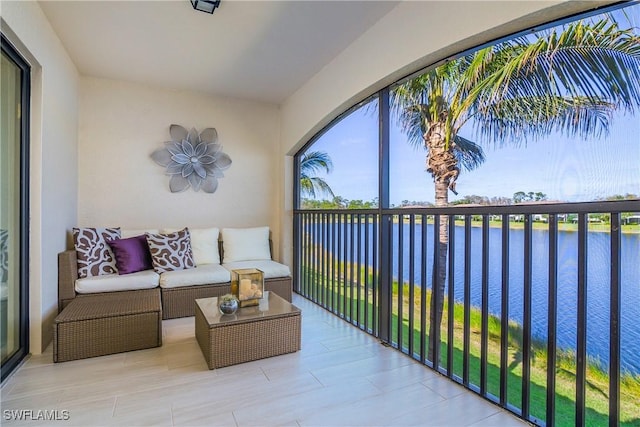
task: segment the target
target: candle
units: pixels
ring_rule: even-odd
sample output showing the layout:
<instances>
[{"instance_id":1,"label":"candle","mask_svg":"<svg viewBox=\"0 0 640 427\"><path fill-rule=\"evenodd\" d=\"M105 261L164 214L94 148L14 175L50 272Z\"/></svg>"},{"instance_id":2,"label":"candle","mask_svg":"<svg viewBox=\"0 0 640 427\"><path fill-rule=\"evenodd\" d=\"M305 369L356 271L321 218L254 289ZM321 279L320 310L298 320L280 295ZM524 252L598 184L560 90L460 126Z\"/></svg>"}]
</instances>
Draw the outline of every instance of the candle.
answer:
<instances>
[{"instance_id":1,"label":"candle","mask_svg":"<svg viewBox=\"0 0 640 427\"><path fill-rule=\"evenodd\" d=\"M239 293L245 297L248 297L251 293L251 280L249 279L241 279L240 282L240 286Z\"/></svg>"}]
</instances>

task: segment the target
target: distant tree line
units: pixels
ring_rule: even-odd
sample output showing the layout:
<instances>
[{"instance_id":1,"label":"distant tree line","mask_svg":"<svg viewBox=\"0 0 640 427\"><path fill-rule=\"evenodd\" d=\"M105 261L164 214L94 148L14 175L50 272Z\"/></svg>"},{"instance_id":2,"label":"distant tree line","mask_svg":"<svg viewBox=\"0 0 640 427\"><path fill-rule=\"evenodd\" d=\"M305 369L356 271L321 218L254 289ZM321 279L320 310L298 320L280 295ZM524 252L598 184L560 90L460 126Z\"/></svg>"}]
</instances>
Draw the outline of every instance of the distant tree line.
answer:
<instances>
[{"instance_id":1,"label":"distant tree line","mask_svg":"<svg viewBox=\"0 0 640 427\"><path fill-rule=\"evenodd\" d=\"M475 195L467 195L460 199L450 203L453 205L496 205L500 206L505 205L511 205L513 202L511 198L498 196L491 197Z\"/></svg>"},{"instance_id":2,"label":"distant tree line","mask_svg":"<svg viewBox=\"0 0 640 427\"><path fill-rule=\"evenodd\" d=\"M631 193L627 193L624 195L615 195L597 199L599 201L613 201L632 200L636 200L640 199L640 195Z\"/></svg>"},{"instance_id":3,"label":"distant tree line","mask_svg":"<svg viewBox=\"0 0 640 427\"><path fill-rule=\"evenodd\" d=\"M336 196L329 200L319 200L303 198L301 201L301 208L304 209L373 209L378 207L378 198L375 198L369 201L364 201L359 199L355 200L349 200L340 196Z\"/></svg>"},{"instance_id":4,"label":"distant tree line","mask_svg":"<svg viewBox=\"0 0 640 427\"><path fill-rule=\"evenodd\" d=\"M521 203L547 201L548 197L545 193L539 192L527 192L520 191L513 194L513 198L498 196L491 197L476 195L467 195L455 201L451 202L451 205L468 205L503 206ZM349 200L339 196L335 196L330 200L321 200L302 198L301 205L301 209L374 209L378 207L379 202L377 197L368 201L364 201L360 199L353 200ZM403 200L399 205L392 204L390 208L412 208L433 207L434 203L423 201L415 201ZM621 195L614 195L596 199L600 201L609 201L636 200L640 199L640 195L631 193ZM609 221L605 218L608 214L602 214L602 219L604 223Z\"/></svg>"},{"instance_id":5,"label":"distant tree line","mask_svg":"<svg viewBox=\"0 0 640 427\"><path fill-rule=\"evenodd\" d=\"M516 204L526 202L544 201L547 200L547 195L541 192L530 192L526 193L522 191L519 191L513 194L513 202Z\"/></svg>"}]
</instances>

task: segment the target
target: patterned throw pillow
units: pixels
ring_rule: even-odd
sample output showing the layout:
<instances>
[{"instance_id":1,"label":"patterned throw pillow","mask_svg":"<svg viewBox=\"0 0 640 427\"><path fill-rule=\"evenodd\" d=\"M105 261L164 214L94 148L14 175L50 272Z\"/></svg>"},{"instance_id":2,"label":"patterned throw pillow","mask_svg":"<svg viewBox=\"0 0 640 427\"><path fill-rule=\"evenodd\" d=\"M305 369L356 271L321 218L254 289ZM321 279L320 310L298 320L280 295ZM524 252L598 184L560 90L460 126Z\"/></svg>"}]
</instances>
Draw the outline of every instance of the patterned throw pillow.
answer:
<instances>
[{"instance_id":1,"label":"patterned throw pillow","mask_svg":"<svg viewBox=\"0 0 640 427\"><path fill-rule=\"evenodd\" d=\"M120 228L73 228L73 238L77 257L78 277L82 278L112 274L118 273L113 252L107 242L109 240L120 239Z\"/></svg>"},{"instance_id":2,"label":"patterned throw pillow","mask_svg":"<svg viewBox=\"0 0 640 427\"><path fill-rule=\"evenodd\" d=\"M189 230L186 228L171 234L161 234L145 233L150 252L154 270L159 274L168 271L173 271L194 268L195 264L192 251Z\"/></svg>"}]
</instances>

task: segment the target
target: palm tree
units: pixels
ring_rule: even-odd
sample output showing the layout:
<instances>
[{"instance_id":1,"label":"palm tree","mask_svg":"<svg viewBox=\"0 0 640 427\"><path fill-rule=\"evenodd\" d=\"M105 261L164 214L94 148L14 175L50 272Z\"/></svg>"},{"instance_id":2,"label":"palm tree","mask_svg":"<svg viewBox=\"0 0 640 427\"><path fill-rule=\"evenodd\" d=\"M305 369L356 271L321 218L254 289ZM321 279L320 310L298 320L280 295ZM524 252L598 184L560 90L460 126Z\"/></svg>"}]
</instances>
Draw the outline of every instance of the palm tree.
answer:
<instances>
[{"instance_id":1,"label":"palm tree","mask_svg":"<svg viewBox=\"0 0 640 427\"><path fill-rule=\"evenodd\" d=\"M568 136L578 136L585 139L607 134L612 112L619 109L632 113L640 103L640 38L630 30L620 30L615 22L605 18L595 23L577 21L560 30L553 30L536 40L526 36L485 48L449 62L395 88L391 95L392 109L410 143L426 149L426 165L435 182L435 206L448 206L448 189L455 193L455 185L461 167L471 171L485 160L480 144L521 144L558 132ZM439 270L434 272L434 282L439 290L439 299L432 299L430 337L440 327L443 307L448 245L448 222L442 219L439 228ZM461 137L459 133L464 124L470 124L471 131L477 138L476 142ZM429 358L433 361L433 350L430 345Z\"/></svg>"},{"instance_id":2,"label":"palm tree","mask_svg":"<svg viewBox=\"0 0 640 427\"><path fill-rule=\"evenodd\" d=\"M331 159L327 153L318 151L314 151L303 154L300 161L300 186L301 194L309 196L315 199L317 195L328 194L331 198L335 197L331 188L324 179L315 175L319 172L331 173L333 166Z\"/></svg>"}]
</instances>

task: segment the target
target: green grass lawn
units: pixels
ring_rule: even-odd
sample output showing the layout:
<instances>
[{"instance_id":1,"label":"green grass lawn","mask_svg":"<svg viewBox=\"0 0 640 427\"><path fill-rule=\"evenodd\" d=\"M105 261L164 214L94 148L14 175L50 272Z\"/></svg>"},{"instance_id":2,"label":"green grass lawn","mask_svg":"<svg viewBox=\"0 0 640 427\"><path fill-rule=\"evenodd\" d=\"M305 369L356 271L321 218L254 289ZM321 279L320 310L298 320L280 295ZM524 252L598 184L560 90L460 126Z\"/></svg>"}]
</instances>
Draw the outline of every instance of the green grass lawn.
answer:
<instances>
[{"instance_id":1,"label":"green grass lawn","mask_svg":"<svg viewBox=\"0 0 640 427\"><path fill-rule=\"evenodd\" d=\"M374 303L370 289L368 293L360 286L360 295L356 284L351 288L343 286L343 281L337 278L331 283L322 280L321 276L309 274L304 278L317 286L314 300L354 323L374 327ZM391 341L395 343L402 342L402 351L408 353L409 341L413 340L414 357L419 357L421 338L428 343L430 292L426 293L427 316L425 320L425 330L421 332L421 291L414 288L414 306L413 331L409 326L409 284L402 286L402 303L398 303L398 285L394 282L391 326ZM556 357L555 423L559 426L575 425L575 357L570 351L558 350ZM595 426L608 425L608 408L609 376L597 364L592 363L587 368L586 425ZM538 419L546 420L547 344L533 341L531 348L530 379L530 413ZM509 323L508 374L507 401L515 407L521 408L522 372L522 327L514 322ZM488 323L487 388L489 393L499 397L500 387L500 347L501 323L498 317L490 315ZM640 426L640 376L624 375L621 381L621 426ZM470 321L469 383L480 386L481 358L480 338L482 329L481 312L476 308L470 308ZM453 372L460 378L463 374L463 342L464 306L457 302L454 306L453 331ZM446 299L441 330L441 355L440 366L447 367L447 351L448 303ZM402 327L398 325L399 314L402 310ZM360 273L359 282L364 283L364 275Z\"/></svg>"},{"instance_id":2,"label":"green grass lawn","mask_svg":"<svg viewBox=\"0 0 640 427\"><path fill-rule=\"evenodd\" d=\"M610 232L610 224L606 223L588 223L588 232ZM623 224L621 227L621 232L625 234L640 234L640 224ZM578 231L578 223L558 222L558 231L574 232ZM548 223L540 222L532 222L532 229L537 230L548 230L549 226ZM509 226L510 229L524 229L524 222L520 222L510 221ZM489 227L496 228L502 227L502 222L493 220L489 222ZM482 227L482 221L471 220L471 227ZM462 220L456 220L456 226L464 226L465 222ZM431 224L434 222L428 219L427 223Z\"/></svg>"},{"instance_id":3,"label":"green grass lawn","mask_svg":"<svg viewBox=\"0 0 640 427\"><path fill-rule=\"evenodd\" d=\"M588 232L610 232L610 224L604 223L588 223ZM640 224L625 224L621 226L621 232L627 234L640 234ZM578 232L578 224L574 223L558 222L558 231L574 232ZM531 227L535 230L548 230L549 226L548 223L540 222L533 222ZM524 222L517 222L511 221L509 224L510 229L524 229ZM490 221L489 226L495 228L503 226L501 221ZM482 226L482 221L472 221L472 227L478 227ZM456 225L462 226L464 225L464 221L456 221Z\"/></svg>"}]
</instances>

